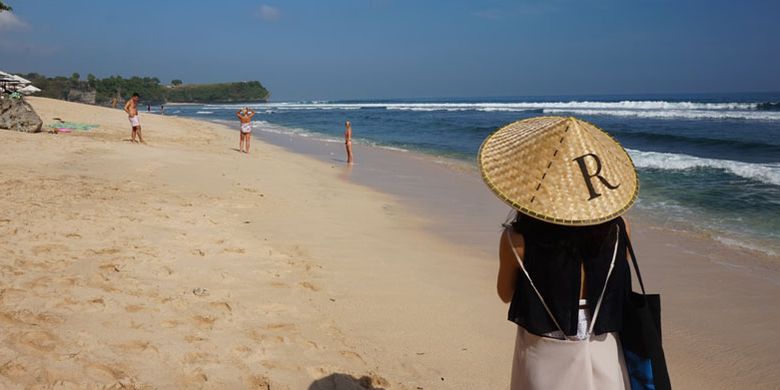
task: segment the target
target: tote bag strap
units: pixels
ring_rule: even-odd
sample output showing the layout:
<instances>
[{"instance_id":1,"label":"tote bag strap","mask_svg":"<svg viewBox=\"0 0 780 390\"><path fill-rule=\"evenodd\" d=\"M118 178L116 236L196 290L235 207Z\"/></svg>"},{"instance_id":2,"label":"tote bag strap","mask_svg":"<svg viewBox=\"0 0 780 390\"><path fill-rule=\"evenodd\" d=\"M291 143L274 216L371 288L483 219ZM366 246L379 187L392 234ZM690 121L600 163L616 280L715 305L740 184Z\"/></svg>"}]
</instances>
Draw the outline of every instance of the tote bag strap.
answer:
<instances>
[{"instance_id":1,"label":"tote bag strap","mask_svg":"<svg viewBox=\"0 0 780 390\"><path fill-rule=\"evenodd\" d=\"M632 246L631 241L625 228L623 230L623 235L626 241L627 248L629 252L637 278L639 282L643 295L646 295L645 289L643 281L636 257ZM620 221L620 225L626 226L624 221L621 217Z\"/></svg>"},{"instance_id":2,"label":"tote bag strap","mask_svg":"<svg viewBox=\"0 0 780 390\"><path fill-rule=\"evenodd\" d=\"M549 308L541 294L535 285L524 265L523 261L517 253L515 247L514 243L507 228L505 232L512 251L524 274L541 302L547 313L558 329L564 336L564 338L569 339L553 314ZM617 230L615 246L608 273L605 280L605 283L595 309L593 318L588 331L588 336L592 333L601 305L606 289L606 287L614 267L621 232L620 225L616 226Z\"/></svg>"}]
</instances>

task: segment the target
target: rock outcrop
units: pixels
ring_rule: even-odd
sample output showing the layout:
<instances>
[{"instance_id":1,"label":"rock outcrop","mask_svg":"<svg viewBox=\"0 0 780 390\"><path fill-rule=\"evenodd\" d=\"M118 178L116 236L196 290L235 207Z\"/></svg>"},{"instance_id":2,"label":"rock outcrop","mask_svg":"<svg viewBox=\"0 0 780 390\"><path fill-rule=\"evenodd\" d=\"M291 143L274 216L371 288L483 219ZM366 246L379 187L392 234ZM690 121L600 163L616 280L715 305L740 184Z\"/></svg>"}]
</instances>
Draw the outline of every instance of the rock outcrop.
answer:
<instances>
[{"instance_id":1,"label":"rock outcrop","mask_svg":"<svg viewBox=\"0 0 780 390\"><path fill-rule=\"evenodd\" d=\"M43 123L41 119L36 113L30 104L23 99L13 99L6 95L0 95L0 129L19 131L23 132L36 133L41 131Z\"/></svg>"},{"instance_id":2,"label":"rock outcrop","mask_svg":"<svg viewBox=\"0 0 780 390\"><path fill-rule=\"evenodd\" d=\"M96 90L87 90L69 89L67 100L72 102L76 102L88 104L96 104Z\"/></svg>"}]
</instances>

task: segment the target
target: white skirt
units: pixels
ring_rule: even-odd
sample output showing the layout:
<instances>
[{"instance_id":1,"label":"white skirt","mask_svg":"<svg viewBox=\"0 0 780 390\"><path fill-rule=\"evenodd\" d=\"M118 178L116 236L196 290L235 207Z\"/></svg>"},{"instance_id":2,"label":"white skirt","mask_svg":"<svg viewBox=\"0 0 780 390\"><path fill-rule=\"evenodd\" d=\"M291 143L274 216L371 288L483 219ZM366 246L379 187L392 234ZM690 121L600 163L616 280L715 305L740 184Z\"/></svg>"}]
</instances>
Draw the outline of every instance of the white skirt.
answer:
<instances>
[{"instance_id":1,"label":"white skirt","mask_svg":"<svg viewBox=\"0 0 780 390\"><path fill-rule=\"evenodd\" d=\"M553 337L544 337L532 334L518 325L512 371L511 390L571 390L631 390L621 345L616 332L602 334L597 336L587 334L590 319L587 311L580 309L577 340L567 340L555 338L560 331L548 334Z\"/></svg>"}]
</instances>

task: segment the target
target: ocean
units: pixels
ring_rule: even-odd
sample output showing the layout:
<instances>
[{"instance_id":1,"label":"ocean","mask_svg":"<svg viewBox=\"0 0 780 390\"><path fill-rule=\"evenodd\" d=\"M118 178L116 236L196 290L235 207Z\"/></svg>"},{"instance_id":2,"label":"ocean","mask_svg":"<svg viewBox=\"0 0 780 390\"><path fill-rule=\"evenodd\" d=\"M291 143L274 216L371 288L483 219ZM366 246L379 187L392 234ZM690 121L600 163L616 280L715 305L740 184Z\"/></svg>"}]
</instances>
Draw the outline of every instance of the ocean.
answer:
<instances>
[{"instance_id":1,"label":"ocean","mask_svg":"<svg viewBox=\"0 0 780 390\"><path fill-rule=\"evenodd\" d=\"M619 96L563 96L492 98L356 100L277 102L248 105L257 111L254 128L260 132L291 134L333 142L343 142L344 121L352 121L355 142L381 147L456 159L474 165L477 151L485 137L503 125L516 120L542 115L575 116L595 124L612 135L627 148L639 172L640 196L636 206L639 212L665 227L702 232L726 244L759 251L772 256L780 255L780 99L780 93ZM170 105L165 113L209 120L235 120L235 112L242 104L219 105Z\"/></svg>"}]
</instances>

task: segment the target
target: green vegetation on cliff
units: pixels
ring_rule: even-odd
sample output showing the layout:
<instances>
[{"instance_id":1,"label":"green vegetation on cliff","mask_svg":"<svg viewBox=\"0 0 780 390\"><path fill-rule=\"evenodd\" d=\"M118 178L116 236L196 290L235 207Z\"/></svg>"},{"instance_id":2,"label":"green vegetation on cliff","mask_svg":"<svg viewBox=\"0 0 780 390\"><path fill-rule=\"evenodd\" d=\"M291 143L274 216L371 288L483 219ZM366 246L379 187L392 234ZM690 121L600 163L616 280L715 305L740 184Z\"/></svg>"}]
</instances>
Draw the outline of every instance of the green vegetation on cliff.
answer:
<instances>
[{"instance_id":1,"label":"green vegetation on cliff","mask_svg":"<svg viewBox=\"0 0 780 390\"><path fill-rule=\"evenodd\" d=\"M113 99L120 101L126 100L134 93L139 93L143 104L150 104L157 105L169 102L184 103L214 103L267 101L270 94L259 81L209 84L182 84L181 80L174 80L171 86L161 85L159 79L155 77L139 77L135 76L127 79L120 76L112 76L100 79L91 74L87 75L87 80L82 80L77 72L68 77L61 76L55 77L49 77L36 73L20 74L42 90L37 96L95 104L110 104Z\"/></svg>"},{"instance_id":2,"label":"green vegetation on cliff","mask_svg":"<svg viewBox=\"0 0 780 390\"><path fill-rule=\"evenodd\" d=\"M169 102L219 103L224 103L254 101L266 101L270 93L257 81L250 81L248 82L242 82L211 84L195 84L175 86L167 89L167 97Z\"/></svg>"}]
</instances>

